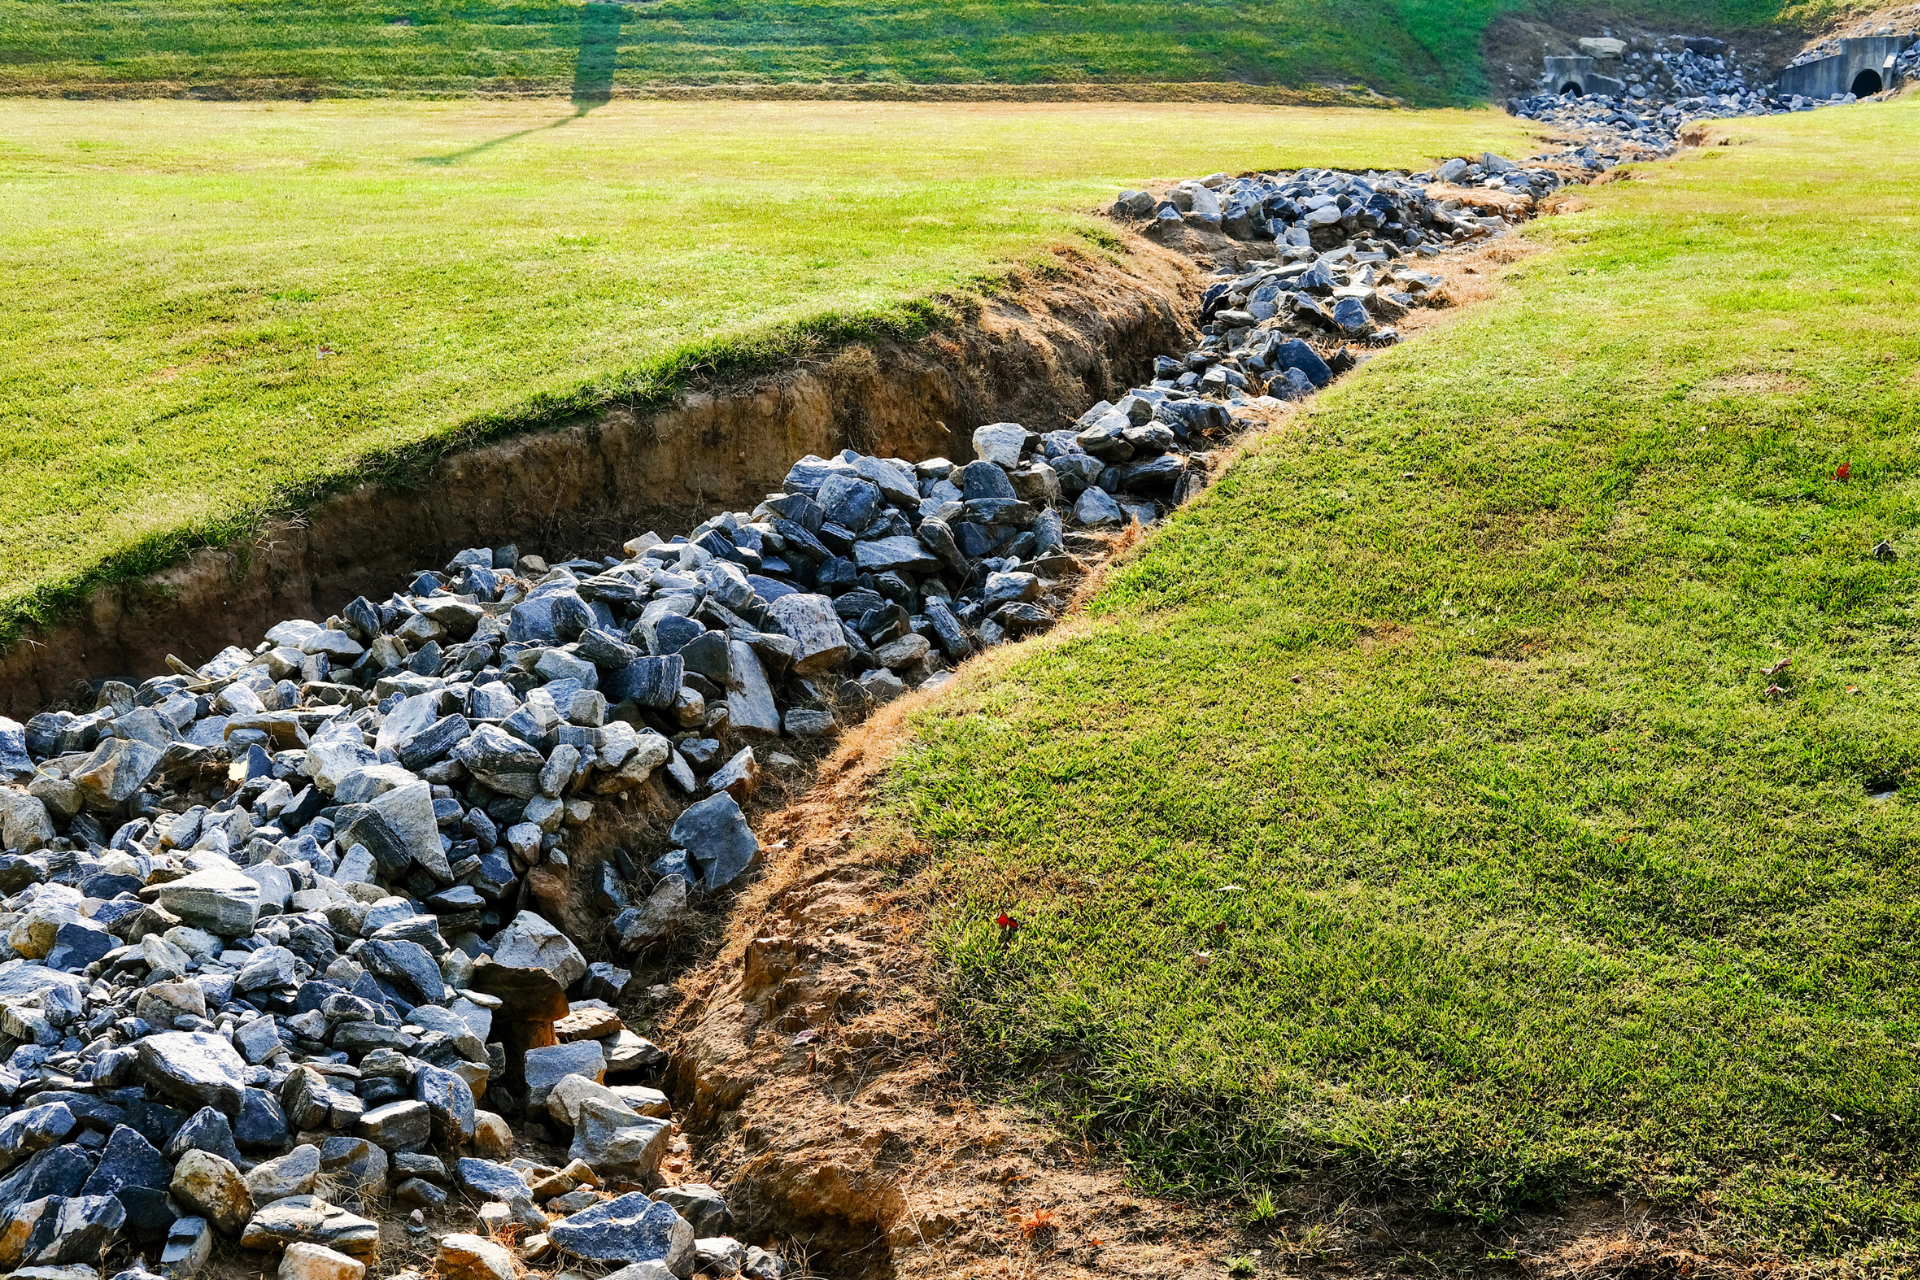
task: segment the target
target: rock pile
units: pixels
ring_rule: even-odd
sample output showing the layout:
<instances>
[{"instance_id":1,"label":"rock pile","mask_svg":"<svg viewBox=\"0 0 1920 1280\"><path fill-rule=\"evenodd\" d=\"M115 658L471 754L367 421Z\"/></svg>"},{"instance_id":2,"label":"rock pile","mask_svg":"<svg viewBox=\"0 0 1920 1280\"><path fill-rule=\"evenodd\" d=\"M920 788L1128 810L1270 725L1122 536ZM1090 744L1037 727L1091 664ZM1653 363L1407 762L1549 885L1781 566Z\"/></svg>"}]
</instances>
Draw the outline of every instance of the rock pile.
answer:
<instances>
[{"instance_id":1,"label":"rock pile","mask_svg":"<svg viewBox=\"0 0 1920 1280\"><path fill-rule=\"evenodd\" d=\"M679 808L670 849L643 874L617 849L587 887L631 950L660 941L698 893L727 887L756 863L761 849L740 808L783 742L830 736L850 717L933 678L977 648L1050 625L1099 528L1155 518L1204 476L1191 455L1230 424L1222 408L1176 378L1044 436L1005 422L975 432L973 462L806 457L754 511L722 514L673 541L645 534L617 557L549 566L512 548L468 550L382 602L360 597L324 623L285 621L256 645L134 684L107 681L92 708L0 722L0 1099L12 1107L0 1133L0 1265L87 1266L133 1251L176 1280L200 1269L217 1234L285 1256L282 1274L355 1280L380 1239L367 1206L387 1198L425 1210L467 1194L488 1234L519 1222L531 1254L650 1266L643 1274L777 1275L778 1260L728 1239L725 1202L698 1186L648 1193L673 1128L665 1097L644 1083L665 1057L620 1022L625 970L593 964L539 912L577 896L569 852L600 806L645 791L653 808ZM545 1117L572 1142L564 1169L515 1161L505 1114ZM441 1270L502 1274L497 1244L449 1236Z\"/></svg>"},{"instance_id":2,"label":"rock pile","mask_svg":"<svg viewBox=\"0 0 1920 1280\"><path fill-rule=\"evenodd\" d=\"M1528 97L1507 99L1510 113L1554 126L1568 134L1562 150L1536 157L1569 163L1600 171L1620 163L1668 155L1679 147L1682 130L1696 121L1785 113L1856 101L1851 93L1818 100L1779 92L1777 85L1762 83L1764 73L1758 63L1745 63L1721 40L1705 37L1674 37L1662 47L1627 52L1619 64L1625 91L1618 94L1561 95L1551 83L1542 83L1543 91ZM1903 56L1900 69L1920 69L1919 42ZM1812 60L1828 52L1823 48L1806 52L1796 63Z\"/></svg>"},{"instance_id":3,"label":"rock pile","mask_svg":"<svg viewBox=\"0 0 1920 1280\"><path fill-rule=\"evenodd\" d=\"M1551 169L1517 164L1489 153L1476 160L1455 158L1424 174L1312 170L1232 179L1223 174L1173 185L1162 199L1140 191L1122 191L1113 209L1115 216L1197 224L1260 244L1271 236L1274 258L1253 261L1210 286L1202 297L1203 342L1189 353L1156 361L1156 378L1114 406L1100 405L1082 420L1081 447L1097 452L1101 421L1111 434L1125 418L1226 428L1243 406L1264 408L1310 395L1365 357L1360 348L1389 345L1400 340L1393 323L1414 307L1440 303L1439 277L1418 267L1419 261L1502 234L1531 208L1532 199L1558 189L1562 179ZM1467 183L1511 194L1510 213L1485 212L1463 201L1455 186Z\"/></svg>"},{"instance_id":4,"label":"rock pile","mask_svg":"<svg viewBox=\"0 0 1920 1280\"><path fill-rule=\"evenodd\" d=\"M385 1199L431 1209L462 1193L479 1203L478 1222L493 1234L519 1222L530 1254L656 1265L644 1275L779 1275L778 1259L732 1240L725 1204L706 1186L665 1188L649 1195L672 1128L665 1095L638 1081L660 1071L666 1055L628 1030L609 1003L564 995L569 986L618 999L628 974L607 964L589 966L574 945L537 914L521 913L475 957L443 937L448 918L366 881L336 882L308 861L239 864L210 850L173 856L127 841L73 884L82 856L15 854L3 866L10 959L0 965L0 1032L13 1047L0 1074L0 1094L11 1108L0 1131L0 1267L62 1267L64 1280L84 1280L104 1256L133 1254L172 1280L197 1274L220 1235L249 1250L283 1253L282 1280L359 1280L380 1249L380 1224L356 1210ZM475 1104L480 1097L543 1118L572 1139L563 1169L510 1157L516 1138L501 1115ZM103 896L119 877L153 890Z\"/></svg>"},{"instance_id":5,"label":"rock pile","mask_svg":"<svg viewBox=\"0 0 1920 1280\"><path fill-rule=\"evenodd\" d=\"M1506 226L1427 189L1436 175L1311 172L1181 184L1166 203L1123 196L1128 213L1194 220L1273 243L1275 253L1207 290L1200 347L1157 362L1153 381L1053 432L996 422L972 434L973 462L809 455L754 510L721 514L673 540L646 533L609 558L550 565L510 547L467 550L382 601L359 597L325 622L281 622L260 641L137 683L104 682L90 709L0 721L0 1150L0 1266L73 1268L61 1280L85 1280L106 1258L141 1259L123 1280L193 1276L220 1235L280 1256L283 1280L360 1280L380 1247L373 1206L391 1200L422 1214L467 1196L481 1231L439 1241L441 1276L512 1280L517 1258L627 1264L622 1277L778 1276L779 1259L731 1239L728 1206L709 1186L660 1186L673 1116L655 1081L667 1056L625 1026L617 1009L630 973L587 958L547 917L588 896L609 918L609 940L635 953L668 937L696 897L734 884L762 853L741 807L766 769L797 765L779 747L824 737L980 649L1051 625L1108 529L1157 519L1206 483L1208 454L1260 404L1306 395L1358 358L1346 344L1393 342L1391 321L1438 284L1411 264ZM638 802L673 819L670 848L642 870L623 849L593 860L616 813ZM515 1157L508 1115L543 1121L570 1145L558 1168ZM1551 173L1482 160L1512 192L1552 189Z\"/></svg>"},{"instance_id":6,"label":"rock pile","mask_svg":"<svg viewBox=\"0 0 1920 1280\"><path fill-rule=\"evenodd\" d=\"M1430 191L1429 184L1496 179L1494 184L1534 198L1560 188L1564 179L1551 168L1517 164L1489 153L1477 160L1453 159L1431 174L1313 169L1231 178L1223 173L1173 184L1161 198L1145 191L1122 191L1111 210L1119 218L1201 226L1256 245L1272 241L1278 260L1289 265L1307 262L1341 247L1398 258L1412 251L1428 256L1495 230L1450 195Z\"/></svg>"}]
</instances>

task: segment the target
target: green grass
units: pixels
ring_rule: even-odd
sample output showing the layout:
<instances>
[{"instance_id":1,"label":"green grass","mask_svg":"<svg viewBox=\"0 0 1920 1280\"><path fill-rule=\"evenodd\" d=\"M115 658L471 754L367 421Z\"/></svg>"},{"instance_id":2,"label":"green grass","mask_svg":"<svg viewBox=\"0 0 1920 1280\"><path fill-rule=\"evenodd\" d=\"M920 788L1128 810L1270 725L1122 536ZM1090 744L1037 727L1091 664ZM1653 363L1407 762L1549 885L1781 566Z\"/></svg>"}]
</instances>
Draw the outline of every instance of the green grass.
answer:
<instances>
[{"instance_id":1,"label":"green grass","mask_svg":"<svg viewBox=\"0 0 1920 1280\"><path fill-rule=\"evenodd\" d=\"M1148 176L1281 163L1419 164L1442 152L1523 146L1516 122L1488 114L1289 110L1251 107L616 104L577 119L561 103L248 105L21 102L7 103L0 139L0 297L0 636L59 611L90 584L163 565L196 541L231 538L263 513L485 436L602 404L659 397L690 367L754 363L833 337L925 324L935 295L990 284L1000 270L1101 225L1083 212Z\"/></svg>"},{"instance_id":2,"label":"green grass","mask_svg":"<svg viewBox=\"0 0 1920 1280\"><path fill-rule=\"evenodd\" d=\"M246 0L0 0L0 93L239 93L243 96L573 91L588 100L647 86L838 83L877 85L1223 82L1289 86L1361 84L1418 105L1475 102L1488 91L1480 60L1480 32L1499 13L1538 7L1538 0L945 0L937 5L840 0L662 0L616 5L537 0L480 5L444 0L386 4L359 0L311 0L295 5ZM1829 0L1627 0L1622 10L1694 27L1760 30L1829 11Z\"/></svg>"},{"instance_id":3,"label":"green grass","mask_svg":"<svg viewBox=\"0 0 1920 1280\"><path fill-rule=\"evenodd\" d=\"M1631 1189L1708 1220L1719 1248L1876 1269L1911 1262L1920 1244L1920 823L1920 287L1911 250L1920 227L1920 101L1737 123L1741 140L1585 194L1593 207L1532 228L1548 250L1517 265L1498 299L1375 361L1292 427L1265 437L1100 590L1084 623L1039 642L925 714L888 784L891 806L926 844L940 894L935 930L977 1066L1120 1146L1148 1186L1248 1196L1302 1177L1486 1220L1586 1189Z\"/></svg>"}]
</instances>

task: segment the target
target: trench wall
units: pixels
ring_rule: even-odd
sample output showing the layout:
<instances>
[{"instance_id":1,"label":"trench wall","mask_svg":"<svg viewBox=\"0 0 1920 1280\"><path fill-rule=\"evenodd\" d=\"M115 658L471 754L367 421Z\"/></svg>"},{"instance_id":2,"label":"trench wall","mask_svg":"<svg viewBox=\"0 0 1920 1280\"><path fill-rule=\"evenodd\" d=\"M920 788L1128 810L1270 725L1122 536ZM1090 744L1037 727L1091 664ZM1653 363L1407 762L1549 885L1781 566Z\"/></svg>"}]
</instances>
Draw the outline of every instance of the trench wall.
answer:
<instances>
[{"instance_id":1,"label":"trench wall","mask_svg":"<svg viewBox=\"0 0 1920 1280\"><path fill-rule=\"evenodd\" d=\"M163 674L169 653L196 666L229 644L253 645L272 624L290 617L322 620L358 594L379 598L400 587L410 571L440 567L462 548L517 543L522 551L552 558L610 548L652 525L667 533L722 509L747 509L780 483L793 460L846 447L912 459L971 456L970 433L984 423L1007 419L1041 431L1067 425L1077 410L1146 377L1151 358L1178 345L1194 318L1196 268L1186 257L1134 236L1118 261L1061 252L961 318L912 343L856 345L746 381L695 388L657 414L613 409L556 430L531 433L451 456L406 491L367 484L271 524L247 543L205 548L163 573L98 589L67 620L0 652L0 712L18 718L83 696L86 681Z\"/></svg>"}]
</instances>

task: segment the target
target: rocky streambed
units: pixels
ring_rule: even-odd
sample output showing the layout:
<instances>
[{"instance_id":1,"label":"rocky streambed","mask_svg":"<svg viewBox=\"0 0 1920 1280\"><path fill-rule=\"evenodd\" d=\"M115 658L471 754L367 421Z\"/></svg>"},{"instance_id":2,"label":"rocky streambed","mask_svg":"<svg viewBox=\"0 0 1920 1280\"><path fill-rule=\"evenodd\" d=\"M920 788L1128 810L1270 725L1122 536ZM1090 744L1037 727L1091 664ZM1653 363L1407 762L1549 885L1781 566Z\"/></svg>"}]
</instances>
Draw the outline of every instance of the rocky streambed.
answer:
<instances>
[{"instance_id":1,"label":"rocky streambed","mask_svg":"<svg viewBox=\"0 0 1920 1280\"><path fill-rule=\"evenodd\" d=\"M548 563L511 546L473 548L320 621L292 619L203 663L94 686L88 705L0 721L0 1101L0 1264L32 1280L195 1276L219 1252L300 1280L346 1280L396 1270L382 1243L430 1236L441 1276L509 1280L526 1264L620 1269L622 1279L781 1274L777 1236L736 1240L727 1196L692 1177L667 1094L669 1055L630 1028L635 970L588 954L646 959L753 873L764 855L748 815L769 773L803 778L808 757L882 703L942 682L972 653L1052 626L1120 530L1157 521L1205 487L1218 449L1393 341L1410 310L1443 302L1435 260L1499 235L1564 178L1557 170L1483 157L1451 164L1493 173L1514 200L1494 204L1437 174L1305 172L1183 182L1162 193L1123 192L1114 212L1160 236L1221 232L1237 247L1200 300L1195 341L1154 361L1151 378L1056 431L992 422L969 433L970 459L807 455L751 509L719 512L678 536L641 533L613 554Z\"/></svg>"}]
</instances>

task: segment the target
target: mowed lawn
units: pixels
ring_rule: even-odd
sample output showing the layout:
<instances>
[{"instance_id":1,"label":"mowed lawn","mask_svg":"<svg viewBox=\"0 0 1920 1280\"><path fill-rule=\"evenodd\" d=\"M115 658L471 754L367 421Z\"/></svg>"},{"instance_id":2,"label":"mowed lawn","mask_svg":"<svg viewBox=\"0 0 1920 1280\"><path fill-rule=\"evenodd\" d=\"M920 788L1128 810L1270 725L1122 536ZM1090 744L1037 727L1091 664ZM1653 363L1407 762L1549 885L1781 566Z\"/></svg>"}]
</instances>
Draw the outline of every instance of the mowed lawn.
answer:
<instances>
[{"instance_id":1,"label":"mowed lawn","mask_svg":"<svg viewBox=\"0 0 1920 1280\"><path fill-rule=\"evenodd\" d=\"M588 97L660 86L994 84L1229 82L1297 88L1362 84L1416 106L1469 102L1486 93L1480 36L1489 20L1530 0L915 0L650 0L645 4L544 0L408 0L87 0L0 0L0 92L66 95L155 92L245 96L569 92ZM1687 28L1764 29L1825 14L1833 0L1626 0L1619 8Z\"/></svg>"},{"instance_id":2,"label":"mowed lawn","mask_svg":"<svg viewBox=\"0 0 1920 1280\"><path fill-rule=\"evenodd\" d=\"M807 340L915 321L929 295L979 286L1049 244L1105 234L1094 216L1122 184L1264 165L1425 163L1439 153L1525 147L1518 125L1492 113L1402 113L1193 106L916 106L900 104L615 104L579 117L565 104L325 104L60 103L14 100L0 108L0 633L58 607L90 582L164 563L197 539L229 537L266 511L413 453L617 399L653 395L691 364L775 355Z\"/></svg>"},{"instance_id":3,"label":"mowed lawn","mask_svg":"<svg viewBox=\"0 0 1920 1280\"><path fill-rule=\"evenodd\" d=\"M1583 194L1592 207L1534 225L1543 252L1511 267L1500 297L1376 361L1249 452L1099 591L1084 621L967 680L929 712L890 780L890 802L928 847L939 888L937 934L978 1062L1122 1147L1148 1185L1249 1195L1307 1179L1315 1196L1381 1192L1484 1220L1590 1188L1649 1194L1663 1216L1698 1216L1728 1252L1894 1268L1920 1241L1920 275L1920 100L1733 124L1734 140Z\"/></svg>"}]
</instances>

